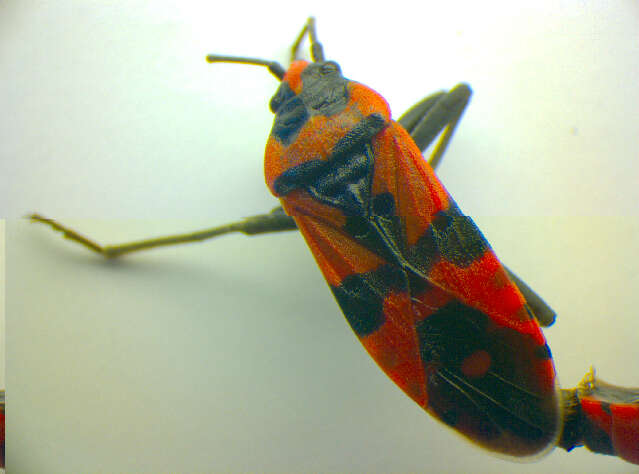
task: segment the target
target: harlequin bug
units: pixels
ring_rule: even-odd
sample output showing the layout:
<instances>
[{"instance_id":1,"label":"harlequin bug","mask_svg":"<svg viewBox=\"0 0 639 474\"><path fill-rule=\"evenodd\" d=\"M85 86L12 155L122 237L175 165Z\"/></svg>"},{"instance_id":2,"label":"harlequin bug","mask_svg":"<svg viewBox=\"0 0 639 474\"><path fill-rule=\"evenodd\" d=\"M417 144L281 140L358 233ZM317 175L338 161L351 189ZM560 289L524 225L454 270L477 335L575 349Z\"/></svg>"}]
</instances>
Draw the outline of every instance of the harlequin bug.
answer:
<instances>
[{"instance_id":1,"label":"harlequin bug","mask_svg":"<svg viewBox=\"0 0 639 474\"><path fill-rule=\"evenodd\" d=\"M551 355L540 327L554 322L554 312L524 283L502 265L473 221L462 213L433 172L446 147L471 96L470 88L462 83L448 92L436 93L421 101L395 122L384 99L369 88L344 78L337 63L326 61L311 18L293 45L291 66L286 70L274 60L208 55L209 62L233 62L265 66L282 82L269 104L276 118L266 147L265 170L267 186L283 205L269 213L224 226L187 234L103 247L54 221L35 214L30 217L63 232L69 238L109 258L162 245L202 240L234 231L251 235L299 228L348 321L365 348L392 380L425 410L472 441L493 452L511 456L532 456L545 452L557 444L568 449L585 442L594 451L622 455L631 462L637 461L626 453L627 439L608 431L610 450L589 442L584 417L567 417L578 434L570 437L561 417L569 403L589 419L595 419L591 395L558 389ZM312 62L301 61L297 55L305 36L310 37ZM439 138L427 163L420 154ZM636 408L637 400L630 399L629 405Z\"/></svg>"}]
</instances>

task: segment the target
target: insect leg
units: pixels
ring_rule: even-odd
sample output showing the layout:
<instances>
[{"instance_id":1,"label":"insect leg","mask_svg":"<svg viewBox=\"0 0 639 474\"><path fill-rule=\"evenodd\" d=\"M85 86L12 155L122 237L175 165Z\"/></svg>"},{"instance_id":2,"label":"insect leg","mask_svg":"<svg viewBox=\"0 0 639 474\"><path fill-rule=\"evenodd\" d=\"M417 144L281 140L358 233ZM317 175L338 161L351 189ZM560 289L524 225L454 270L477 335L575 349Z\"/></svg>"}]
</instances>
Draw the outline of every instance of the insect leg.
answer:
<instances>
[{"instance_id":1,"label":"insect leg","mask_svg":"<svg viewBox=\"0 0 639 474\"><path fill-rule=\"evenodd\" d=\"M551 326L555 322L556 316L555 311L535 292L522 280L507 267L503 265L509 277L521 292L525 299L539 325L543 327Z\"/></svg>"},{"instance_id":2,"label":"insect leg","mask_svg":"<svg viewBox=\"0 0 639 474\"><path fill-rule=\"evenodd\" d=\"M428 160L429 164L434 168L436 168L469 101L472 91L467 84L461 83L448 92L439 92L427 97L408 110L398 121L409 133L422 152L434 141L439 134L443 132L440 138Z\"/></svg>"},{"instance_id":3,"label":"insect leg","mask_svg":"<svg viewBox=\"0 0 639 474\"><path fill-rule=\"evenodd\" d=\"M403 127L407 130L420 149L422 150L426 147L417 142L417 137L413 136L413 132L417 124L425 117L436 102L446 95L446 91L439 91L428 96L408 109L397 121Z\"/></svg>"},{"instance_id":4,"label":"insect leg","mask_svg":"<svg viewBox=\"0 0 639 474\"><path fill-rule=\"evenodd\" d=\"M252 235L297 229L294 220L286 215L281 207L273 209L270 213L245 218L241 220L220 226L188 233L172 235L113 245L101 245L93 240L54 220L37 214L29 215L31 221L48 225L55 230L63 233L64 237L73 241L106 258L115 258L130 253L159 247L205 240L229 233L237 232Z\"/></svg>"}]
</instances>

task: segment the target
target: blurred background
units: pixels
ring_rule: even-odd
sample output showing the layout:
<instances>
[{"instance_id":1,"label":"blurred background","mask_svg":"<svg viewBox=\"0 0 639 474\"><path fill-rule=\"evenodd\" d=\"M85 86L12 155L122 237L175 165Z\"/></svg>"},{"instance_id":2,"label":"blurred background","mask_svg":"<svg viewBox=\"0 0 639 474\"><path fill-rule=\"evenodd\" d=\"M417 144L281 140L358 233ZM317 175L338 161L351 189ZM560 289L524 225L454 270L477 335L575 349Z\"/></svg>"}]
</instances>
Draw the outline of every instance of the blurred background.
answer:
<instances>
[{"instance_id":1,"label":"blurred background","mask_svg":"<svg viewBox=\"0 0 639 474\"><path fill-rule=\"evenodd\" d=\"M273 120L267 106L278 82L262 68L205 63L206 53L249 55L287 62L288 49L310 13L314 15L327 58L339 61L345 76L372 86L387 99L396 117L426 94L467 81L475 94L438 173L464 212L473 217L503 260L544 297L560 315L557 324L546 331L562 385L572 388L593 363L604 381L639 387L639 292L639 89L639 8L636 2L421 2L419 12L409 3L317 2L310 8L288 1L203 6L202 2L74 1L4 1L0 7L0 100L4 107L0 136L0 216L5 219L6 346L7 426L7 456L11 472L418 471L445 472L629 472L631 465L581 449L568 453L557 450L536 464L514 464L479 451L430 418L380 372L349 329L303 241L294 233L249 238L240 236L150 252L108 263L21 217L34 210L52 216L107 244L207 227L268 210L276 204L263 183L263 148Z\"/></svg>"}]
</instances>

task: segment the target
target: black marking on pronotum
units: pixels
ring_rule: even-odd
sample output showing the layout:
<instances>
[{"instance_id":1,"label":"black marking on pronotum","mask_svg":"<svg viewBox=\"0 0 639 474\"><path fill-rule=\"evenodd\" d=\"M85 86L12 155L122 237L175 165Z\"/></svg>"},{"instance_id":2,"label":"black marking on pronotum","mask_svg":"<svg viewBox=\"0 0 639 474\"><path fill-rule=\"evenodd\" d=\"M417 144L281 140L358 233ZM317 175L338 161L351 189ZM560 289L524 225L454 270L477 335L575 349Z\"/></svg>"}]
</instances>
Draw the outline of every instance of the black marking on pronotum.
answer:
<instances>
[{"instance_id":1,"label":"black marking on pronotum","mask_svg":"<svg viewBox=\"0 0 639 474\"><path fill-rule=\"evenodd\" d=\"M497 327L490 317L481 311L455 300L448 303L423 320L416 324L416 328L422 360L427 373L431 374L428 379L429 404L442 420L450 419L450 405L457 407L457 412L471 415L469 419L480 419L486 415L498 425L523 438L542 441L553 435L556 425L554 417L548 418L543 395L534 393L534 388L521 389L529 386L523 378L527 369L513 364L519 352L530 353L536 351L538 346L532 338L509 328ZM484 376L470 379L462 373L461 366L465 358L479 350L485 350L492 358L491 368Z\"/></svg>"},{"instance_id":2,"label":"black marking on pronotum","mask_svg":"<svg viewBox=\"0 0 639 474\"><path fill-rule=\"evenodd\" d=\"M407 278L405 273L399 268L393 265L384 265L370 272L350 275L344 278L340 285L331 287L337 301L350 325L359 337L363 337L374 332L384 324L385 318L383 305L385 297L392 291L405 291L407 287Z\"/></svg>"},{"instance_id":3,"label":"black marking on pronotum","mask_svg":"<svg viewBox=\"0 0 639 474\"><path fill-rule=\"evenodd\" d=\"M287 146L294 142L299 132L309 118L316 115L331 116L341 113L345 108L349 101L348 82L341 74L337 63L330 61L309 64L301 73L302 89L300 93L296 95L287 82L282 82L269 104L270 108L276 115L271 133L278 141Z\"/></svg>"},{"instance_id":4,"label":"black marking on pronotum","mask_svg":"<svg viewBox=\"0 0 639 474\"><path fill-rule=\"evenodd\" d=\"M330 61L324 61L309 64L301 73L302 84L303 86L300 95L304 103L309 109L313 115L318 115L331 116L341 113L345 108L349 100L348 83L349 81L342 76L339 66L336 62Z\"/></svg>"},{"instance_id":5,"label":"black marking on pronotum","mask_svg":"<svg viewBox=\"0 0 639 474\"><path fill-rule=\"evenodd\" d=\"M316 181L321 174L325 174L328 169L327 162L319 159L316 159L307 161L283 171L276 179L273 185L274 190L277 196L284 196L297 189L309 187L308 183L312 183Z\"/></svg>"},{"instance_id":6,"label":"black marking on pronotum","mask_svg":"<svg viewBox=\"0 0 639 474\"><path fill-rule=\"evenodd\" d=\"M361 120L336 143L326 161L314 159L288 169L281 173L275 181L274 188L278 195L285 195L298 188L306 190L320 202L338 208L347 216L366 216L368 212L367 204L370 197L370 184L374 158L369 144L374 135L386 126L384 118L378 114L371 114ZM277 118L273 131L280 132Z\"/></svg>"},{"instance_id":7,"label":"black marking on pronotum","mask_svg":"<svg viewBox=\"0 0 639 474\"><path fill-rule=\"evenodd\" d=\"M329 157L329 161L339 161L343 159L347 159L350 154L363 148L363 146L369 143L375 135L381 131L387 125L383 116L378 113L373 113L363 118L337 142L333 148Z\"/></svg>"},{"instance_id":8,"label":"black marking on pronotum","mask_svg":"<svg viewBox=\"0 0 639 474\"><path fill-rule=\"evenodd\" d=\"M319 202L339 209L347 216L357 216L364 217L366 213L366 206L370 192L369 176L371 171L372 153L367 149L362 152L353 153L346 158L334 161L325 161L317 159L307 161L284 171L276 178L273 186L275 193L279 196L285 195L296 189L304 189Z\"/></svg>"},{"instance_id":9,"label":"black marking on pronotum","mask_svg":"<svg viewBox=\"0 0 639 474\"><path fill-rule=\"evenodd\" d=\"M269 102L269 108L274 114L278 112L281 105L296 96L293 90L292 90L287 82L283 82L278 88L276 92Z\"/></svg>"},{"instance_id":10,"label":"black marking on pronotum","mask_svg":"<svg viewBox=\"0 0 639 474\"><path fill-rule=\"evenodd\" d=\"M307 109L303 104L301 98L297 96L293 97L280 104L277 110L271 133L278 141L285 145L289 145L294 142L299 132L308 120L309 116ZM283 86L288 86L285 82Z\"/></svg>"},{"instance_id":11,"label":"black marking on pronotum","mask_svg":"<svg viewBox=\"0 0 639 474\"><path fill-rule=\"evenodd\" d=\"M367 217L367 205L370 195L370 178L373 160L373 156L369 146L362 151L354 151L347 156L341 156L339 160L331 161L325 173L320 174L315 181L306 188L310 195L314 197L318 202L337 208L347 217L354 216Z\"/></svg>"}]
</instances>

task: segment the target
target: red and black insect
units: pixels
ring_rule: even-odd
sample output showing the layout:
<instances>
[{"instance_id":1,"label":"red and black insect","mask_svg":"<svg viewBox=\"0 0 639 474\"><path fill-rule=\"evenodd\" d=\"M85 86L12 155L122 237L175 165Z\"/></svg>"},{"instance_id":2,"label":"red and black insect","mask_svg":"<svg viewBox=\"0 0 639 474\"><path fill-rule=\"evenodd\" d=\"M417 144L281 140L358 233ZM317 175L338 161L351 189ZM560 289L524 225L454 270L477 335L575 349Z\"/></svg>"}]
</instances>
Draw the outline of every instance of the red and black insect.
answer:
<instances>
[{"instance_id":1,"label":"red and black insect","mask_svg":"<svg viewBox=\"0 0 639 474\"><path fill-rule=\"evenodd\" d=\"M592 381L574 390L559 391L550 351L540 327L552 324L556 315L538 295L501 264L472 219L464 215L432 171L441 157L472 94L466 84L430 96L415 105L395 123L385 100L366 86L344 78L337 63L326 60L316 35L314 20L310 19L294 44L291 64L287 71L278 63L259 59L210 55L209 62L233 62L266 66L281 82L269 105L276 118L264 153L266 184L283 205L269 213L224 226L188 234L107 247L103 247L52 220L36 215L30 217L64 232L66 236L108 257L167 244L200 240L235 231L250 235L299 228L349 323L368 352L399 387L425 410L475 443L491 451L515 457L538 455L558 445L568 450L583 443L596 452L618 455L631 462L639 462L639 402L637 392ZM299 47L306 35L310 37L312 62L298 60ZM439 138L427 163L421 153Z\"/></svg>"}]
</instances>

